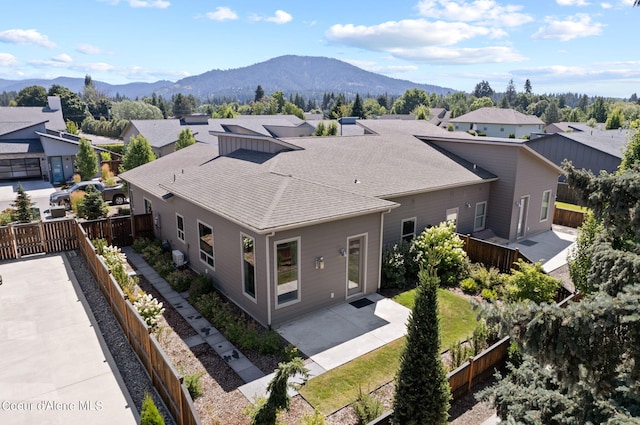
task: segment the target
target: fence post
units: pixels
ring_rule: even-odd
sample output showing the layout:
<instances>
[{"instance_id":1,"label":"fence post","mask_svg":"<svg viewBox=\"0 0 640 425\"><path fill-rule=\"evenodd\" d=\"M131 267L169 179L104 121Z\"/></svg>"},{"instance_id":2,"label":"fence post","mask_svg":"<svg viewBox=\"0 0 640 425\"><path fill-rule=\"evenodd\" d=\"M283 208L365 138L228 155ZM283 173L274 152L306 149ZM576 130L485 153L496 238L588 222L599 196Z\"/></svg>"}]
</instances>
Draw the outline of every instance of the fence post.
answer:
<instances>
[{"instance_id":1,"label":"fence post","mask_svg":"<svg viewBox=\"0 0 640 425\"><path fill-rule=\"evenodd\" d=\"M469 249L470 241L470 234L467 234L465 238L465 245L464 249L466 253Z\"/></svg>"},{"instance_id":2,"label":"fence post","mask_svg":"<svg viewBox=\"0 0 640 425\"><path fill-rule=\"evenodd\" d=\"M468 381L468 391L472 390L472 385L474 377L473 372L474 374L474 363L475 361L473 356L468 358L468 360L470 364L469 368Z\"/></svg>"},{"instance_id":3,"label":"fence post","mask_svg":"<svg viewBox=\"0 0 640 425\"><path fill-rule=\"evenodd\" d=\"M516 247L514 251L514 258L512 264L512 268L519 270L519 266L518 261L520 257L519 248Z\"/></svg>"},{"instance_id":4,"label":"fence post","mask_svg":"<svg viewBox=\"0 0 640 425\"><path fill-rule=\"evenodd\" d=\"M8 225L9 233L11 238L13 251L14 255L14 258L18 259L21 258L17 248L17 243L13 226L10 222Z\"/></svg>"}]
</instances>

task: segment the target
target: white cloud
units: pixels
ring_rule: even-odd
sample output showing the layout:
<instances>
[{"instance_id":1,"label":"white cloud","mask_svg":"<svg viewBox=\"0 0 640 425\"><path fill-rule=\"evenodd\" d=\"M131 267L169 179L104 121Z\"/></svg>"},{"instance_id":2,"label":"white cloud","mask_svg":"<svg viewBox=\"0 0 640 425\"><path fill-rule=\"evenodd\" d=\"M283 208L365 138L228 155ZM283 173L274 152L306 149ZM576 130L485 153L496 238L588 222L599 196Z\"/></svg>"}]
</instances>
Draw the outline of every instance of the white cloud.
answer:
<instances>
[{"instance_id":1,"label":"white cloud","mask_svg":"<svg viewBox=\"0 0 640 425\"><path fill-rule=\"evenodd\" d=\"M516 62L525 60L526 58L510 47L502 46L495 46L475 48L462 48L431 46L415 49L395 49L390 51L395 57L420 62L432 64L473 64L496 63Z\"/></svg>"},{"instance_id":2,"label":"white cloud","mask_svg":"<svg viewBox=\"0 0 640 425\"><path fill-rule=\"evenodd\" d=\"M533 21L533 17L520 12L524 6L514 5L502 5L493 0L476 0L469 2L458 0L423 0L418 3L417 7L420 14L425 17L451 21L470 22L476 22L485 25L513 27L518 26Z\"/></svg>"},{"instance_id":3,"label":"white cloud","mask_svg":"<svg viewBox=\"0 0 640 425\"><path fill-rule=\"evenodd\" d=\"M72 58L67 54L61 54L51 58L52 61L65 63L69 63L73 62Z\"/></svg>"},{"instance_id":4,"label":"white cloud","mask_svg":"<svg viewBox=\"0 0 640 425\"><path fill-rule=\"evenodd\" d=\"M561 6L587 6L591 3L589 3L585 0L556 0L557 4Z\"/></svg>"},{"instance_id":5,"label":"white cloud","mask_svg":"<svg viewBox=\"0 0 640 425\"><path fill-rule=\"evenodd\" d=\"M4 53L0 53L0 66L8 67L18 65L18 62L16 58L12 54Z\"/></svg>"},{"instance_id":6,"label":"white cloud","mask_svg":"<svg viewBox=\"0 0 640 425\"><path fill-rule=\"evenodd\" d=\"M103 53L102 49L100 47L88 44L83 44L76 47L76 51L80 52L81 53L90 55L93 54L98 54Z\"/></svg>"},{"instance_id":7,"label":"white cloud","mask_svg":"<svg viewBox=\"0 0 640 425\"><path fill-rule=\"evenodd\" d=\"M611 3L603 2L599 5L604 9L610 9L614 6Z\"/></svg>"},{"instance_id":8,"label":"white cloud","mask_svg":"<svg viewBox=\"0 0 640 425\"><path fill-rule=\"evenodd\" d=\"M561 20L551 17L545 18L545 26L541 27L536 33L532 35L532 39L557 39L561 41L568 41L577 38L600 35L605 25L597 22L592 22L591 17L586 14L577 14Z\"/></svg>"},{"instance_id":9,"label":"white cloud","mask_svg":"<svg viewBox=\"0 0 640 425\"><path fill-rule=\"evenodd\" d=\"M41 34L37 30L33 29L24 30L20 29L12 29L0 32L0 41L18 44L33 44L49 48L54 48L56 47L55 43L51 42L46 35Z\"/></svg>"},{"instance_id":10,"label":"white cloud","mask_svg":"<svg viewBox=\"0 0 640 425\"><path fill-rule=\"evenodd\" d=\"M274 16L266 17L261 16L257 15L252 15L249 19L256 21L263 21L270 22L278 24L284 24L289 22L293 19L292 15L282 10L275 10Z\"/></svg>"},{"instance_id":11,"label":"white cloud","mask_svg":"<svg viewBox=\"0 0 640 425\"><path fill-rule=\"evenodd\" d=\"M125 0L125 2L129 4L130 7L137 8L159 8L163 9L169 7L171 3L169 1L161 0ZM120 2L120 0L99 0L111 5L118 5Z\"/></svg>"},{"instance_id":12,"label":"white cloud","mask_svg":"<svg viewBox=\"0 0 640 425\"><path fill-rule=\"evenodd\" d=\"M216 12L210 12L206 13L206 17L212 20L217 21L234 20L238 18L238 16L235 11L228 7L216 7Z\"/></svg>"},{"instance_id":13,"label":"white cloud","mask_svg":"<svg viewBox=\"0 0 640 425\"><path fill-rule=\"evenodd\" d=\"M390 51L394 49L401 49L418 48L426 46L449 46L474 37L483 36L494 38L504 37L506 33L499 29L493 29L481 26L475 26L459 22L451 23L440 21L432 22L422 19L415 20L391 21L371 26L358 26L351 24L342 25L338 24L332 26L325 34L326 38L333 42L376 51Z\"/></svg>"}]
</instances>

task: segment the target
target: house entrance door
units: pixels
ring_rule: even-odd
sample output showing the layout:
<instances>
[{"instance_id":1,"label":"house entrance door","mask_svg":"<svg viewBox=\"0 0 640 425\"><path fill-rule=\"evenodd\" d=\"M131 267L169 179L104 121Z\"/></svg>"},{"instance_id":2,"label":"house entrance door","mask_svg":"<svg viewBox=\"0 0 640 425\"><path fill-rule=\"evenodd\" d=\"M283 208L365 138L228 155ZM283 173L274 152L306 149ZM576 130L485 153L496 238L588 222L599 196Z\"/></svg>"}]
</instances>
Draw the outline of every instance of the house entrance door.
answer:
<instances>
[{"instance_id":1,"label":"house entrance door","mask_svg":"<svg viewBox=\"0 0 640 425\"><path fill-rule=\"evenodd\" d=\"M365 235L348 238L347 272L347 297L363 292L363 288L365 279L364 268L365 270Z\"/></svg>"},{"instance_id":2,"label":"house entrance door","mask_svg":"<svg viewBox=\"0 0 640 425\"><path fill-rule=\"evenodd\" d=\"M51 157L50 159L52 175L53 182L56 183L64 182L65 180L63 169L62 160L63 159L59 156L55 157Z\"/></svg>"}]
</instances>

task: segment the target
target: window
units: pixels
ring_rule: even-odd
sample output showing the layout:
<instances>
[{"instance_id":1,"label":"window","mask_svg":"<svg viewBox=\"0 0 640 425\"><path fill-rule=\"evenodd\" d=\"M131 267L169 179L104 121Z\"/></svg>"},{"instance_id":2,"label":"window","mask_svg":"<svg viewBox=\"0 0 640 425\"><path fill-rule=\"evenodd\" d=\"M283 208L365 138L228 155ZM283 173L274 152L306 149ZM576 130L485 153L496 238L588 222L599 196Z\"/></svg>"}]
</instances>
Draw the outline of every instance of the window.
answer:
<instances>
[{"instance_id":1,"label":"window","mask_svg":"<svg viewBox=\"0 0 640 425\"><path fill-rule=\"evenodd\" d=\"M181 215L176 213L176 214L177 236L179 240L183 242L185 241L184 224L184 219Z\"/></svg>"},{"instance_id":2,"label":"window","mask_svg":"<svg viewBox=\"0 0 640 425\"><path fill-rule=\"evenodd\" d=\"M482 202L476 203L475 214L474 227L474 231L482 230L485 228L486 208L486 201Z\"/></svg>"},{"instance_id":3,"label":"window","mask_svg":"<svg viewBox=\"0 0 640 425\"><path fill-rule=\"evenodd\" d=\"M402 220L401 229L401 239L404 241L411 241L415 237L416 221L416 217L408 219Z\"/></svg>"},{"instance_id":4,"label":"window","mask_svg":"<svg viewBox=\"0 0 640 425\"><path fill-rule=\"evenodd\" d=\"M540 221L544 221L548 220L549 210L550 208L551 190L548 190L543 192L542 202L541 209Z\"/></svg>"},{"instance_id":5,"label":"window","mask_svg":"<svg viewBox=\"0 0 640 425\"><path fill-rule=\"evenodd\" d=\"M251 237L241 234L242 254L242 266L243 286L243 290L246 295L255 300L256 296L255 277L255 240Z\"/></svg>"},{"instance_id":6,"label":"window","mask_svg":"<svg viewBox=\"0 0 640 425\"><path fill-rule=\"evenodd\" d=\"M198 221L198 228L199 246L200 260L213 268L215 267L214 256L214 246L213 229L209 226L203 223Z\"/></svg>"},{"instance_id":7,"label":"window","mask_svg":"<svg viewBox=\"0 0 640 425\"><path fill-rule=\"evenodd\" d=\"M295 239L286 241L276 242L276 284L277 304L281 305L293 302L299 300L299 286L300 272L298 259L299 255L299 239Z\"/></svg>"},{"instance_id":8,"label":"window","mask_svg":"<svg viewBox=\"0 0 640 425\"><path fill-rule=\"evenodd\" d=\"M152 205L151 201L145 198L144 199L144 210L146 214L152 213Z\"/></svg>"}]
</instances>

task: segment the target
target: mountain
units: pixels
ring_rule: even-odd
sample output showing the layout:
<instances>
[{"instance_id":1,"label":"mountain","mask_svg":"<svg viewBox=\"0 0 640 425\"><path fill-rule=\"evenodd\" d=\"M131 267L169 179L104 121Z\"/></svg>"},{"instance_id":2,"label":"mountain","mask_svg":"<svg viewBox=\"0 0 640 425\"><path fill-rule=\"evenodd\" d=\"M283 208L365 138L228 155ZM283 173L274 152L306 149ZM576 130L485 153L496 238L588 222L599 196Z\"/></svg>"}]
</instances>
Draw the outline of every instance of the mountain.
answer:
<instances>
[{"instance_id":1,"label":"mountain","mask_svg":"<svg viewBox=\"0 0 640 425\"><path fill-rule=\"evenodd\" d=\"M288 95L297 93L306 98L321 99L324 93L366 94L375 95L379 94L400 95L410 88L422 89L429 93L444 94L458 90L427 84L420 84L405 80L396 79L370 72L336 59L320 57L286 55L245 67L226 70L213 70L173 82L163 80L152 83L139 82L120 85L114 85L94 80L96 89L110 96L118 94L130 98L142 98L155 93L167 97L180 93L187 95L192 94L197 98L226 97L242 101L253 99L257 86L261 85L267 95L279 90ZM0 91L18 91L27 86L40 85L48 89L52 84L58 84L78 93L82 91L84 84L84 78L59 77L52 80L39 79L21 80L0 80Z\"/></svg>"}]
</instances>

